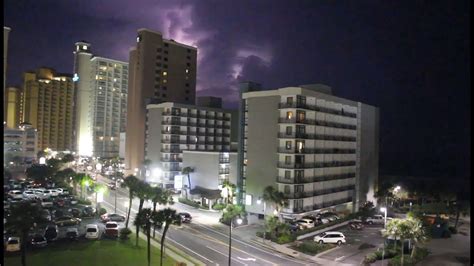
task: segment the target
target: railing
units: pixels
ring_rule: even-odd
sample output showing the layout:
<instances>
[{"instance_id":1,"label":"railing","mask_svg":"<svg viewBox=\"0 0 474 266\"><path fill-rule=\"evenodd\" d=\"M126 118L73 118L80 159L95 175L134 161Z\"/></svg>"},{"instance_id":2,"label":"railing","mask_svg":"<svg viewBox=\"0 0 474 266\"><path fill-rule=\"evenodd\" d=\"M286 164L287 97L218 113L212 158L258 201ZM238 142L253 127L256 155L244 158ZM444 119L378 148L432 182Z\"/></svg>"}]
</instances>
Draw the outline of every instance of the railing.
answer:
<instances>
[{"instance_id":1,"label":"railing","mask_svg":"<svg viewBox=\"0 0 474 266\"><path fill-rule=\"evenodd\" d=\"M288 193L284 193L284 197L287 199L298 199L311 197L335 193L343 191L352 190L355 188L355 185L351 185L347 186L344 186L326 189L314 191L298 192Z\"/></svg>"},{"instance_id":2,"label":"railing","mask_svg":"<svg viewBox=\"0 0 474 266\"><path fill-rule=\"evenodd\" d=\"M339 110L313 105L299 103L293 102L295 103L280 103L279 106L280 109L289 108L298 108L327 113L339 115L354 118L358 117L355 113L351 113L346 111Z\"/></svg>"},{"instance_id":3,"label":"railing","mask_svg":"<svg viewBox=\"0 0 474 266\"><path fill-rule=\"evenodd\" d=\"M311 138L311 134L301 133L293 133L289 134L285 133L278 133L278 137L281 138L300 138L309 139Z\"/></svg>"},{"instance_id":4,"label":"railing","mask_svg":"<svg viewBox=\"0 0 474 266\"><path fill-rule=\"evenodd\" d=\"M356 141L356 137L345 136L341 136L321 135L314 134L300 133L296 133L288 134L284 132L277 133L279 138L298 138L307 139L326 140L347 141Z\"/></svg>"},{"instance_id":5,"label":"railing","mask_svg":"<svg viewBox=\"0 0 474 266\"><path fill-rule=\"evenodd\" d=\"M183 152L179 149L162 149L159 151L163 152L168 153L179 153Z\"/></svg>"},{"instance_id":6,"label":"railing","mask_svg":"<svg viewBox=\"0 0 474 266\"><path fill-rule=\"evenodd\" d=\"M164 162L182 162L182 158L162 158L161 161Z\"/></svg>"},{"instance_id":7,"label":"railing","mask_svg":"<svg viewBox=\"0 0 474 266\"><path fill-rule=\"evenodd\" d=\"M219 163L229 163L230 161L230 159L228 158L219 158Z\"/></svg>"},{"instance_id":8,"label":"railing","mask_svg":"<svg viewBox=\"0 0 474 266\"><path fill-rule=\"evenodd\" d=\"M355 173L348 173L346 174L339 174L335 175L319 176L302 177L290 178L286 178L282 176L277 176L277 183L292 184L300 184L318 182L326 181L331 180L344 179L353 178L355 177Z\"/></svg>"},{"instance_id":9,"label":"railing","mask_svg":"<svg viewBox=\"0 0 474 266\"><path fill-rule=\"evenodd\" d=\"M336 149L338 148L330 149L321 149L305 148L300 150L298 149L286 149L285 147L281 147L277 149L279 153L298 154L353 154L357 151L354 149Z\"/></svg>"},{"instance_id":10,"label":"railing","mask_svg":"<svg viewBox=\"0 0 474 266\"><path fill-rule=\"evenodd\" d=\"M356 161L333 161L331 162L325 162L305 163L290 163L290 164L283 162L278 162L278 168L295 169L317 168L335 167L348 166L352 166L356 165Z\"/></svg>"},{"instance_id":11,"label":"railing","mask_svg":"<svg viewBox=\"0 0 474 266\"><path fill-rule=\"evenodd\" d=\"M219 169L219 174L229 174L230 173L229 169Z\"/></svg>"}]
</instances>

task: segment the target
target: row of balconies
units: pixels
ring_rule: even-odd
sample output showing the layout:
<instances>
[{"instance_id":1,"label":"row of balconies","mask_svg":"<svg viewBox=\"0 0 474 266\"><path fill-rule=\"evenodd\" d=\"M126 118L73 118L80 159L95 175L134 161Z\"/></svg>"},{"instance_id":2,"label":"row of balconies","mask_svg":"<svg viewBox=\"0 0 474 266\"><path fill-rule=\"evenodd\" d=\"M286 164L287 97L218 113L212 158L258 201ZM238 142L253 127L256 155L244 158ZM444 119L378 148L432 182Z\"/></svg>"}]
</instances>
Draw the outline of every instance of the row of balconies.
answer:
<instances>
[{"instance_id":1,"label":"row of balconies","mask_svg":"<svg viewBox=\"0 0 474 266\"><path fill-rule=\"evenodd\" d=\"M322 162L302 163L292 163L278 162L278 168L293 169L298 169L319 168L335 167L348 166L355 166L357 162L353 161L334 161L330 162Z\"/></svg>"},{"instance_id":2,"label":"row of balconies","mask_svg":"<svg viewBox=\"0 0 474 266\"><path fill-rule=\"evenodd\" d=\"M331 188L312 191L302 192L284 193L284 197L288 199L298 199L311 197L318 196L335 193L343 191L351 190L355 189L355 185L348 185L344 186Z\"/></svg>"},{"instance_id":3,"label":"row of balconies","mask_svg":"<svg viewBox=\"0 0 474 266\"><path fill-rule=\"evenodd\" d=\"M215 136L226 137L230 137L230 134L226 133L207 132L191 131L186 131L172 130L170 131L162 130L161 133L164 134L186 135L199 136L211 136L209 135Z\"/></svg>"},{"instance_id":4,"label":"row of balconies","mask_svg":"<svg viewBox=\"0 0 474 266\"><path fill-rule=\"evenodd\" d=\"M279 106L280 109L289 108L299 108L304 109L321 112L338 115L354 118L358 117L355 113L351 113L346 111L338 110L325 107L316 106L316 105L305 104L293 102L294 103L280 103Z\"/></svg>"},{"instance_id":5,"label":"row of balconies","mask_svg":"<svg viewBox=\"0 0 474 266\"><path fill-rule=\"evenodd\" d=\"M164 116L172 116L185 117L207 119L221 120L226 121L230 121L230 119L229 117L210 115L207 114L205 115L197 113L195 114L191 113L187 113L169 112L166 111L161 114Z\"/></svg>"},{"instance_id":6,"label":"row of balconies","mask_svg":"<svg viewBox=\"0 0 474 266\"><path fill-rule=\"evenodd\" d=\"M219 128L230 129L230 125L221 125L217 124L201 123L184 122L178 121L163 121L162 124L165 125L176 125L192 127L200 127Z\"/></svg>"},{"instance_id":7,"label":"row of balconies","mask_svg":"<svg viewBox=\"0 0 474 266\"><path fill-rule=\"evenodd\" d=\"M284 148L278 148L278 153L299 154L348 154L355 154L357 150L353 149L349 149L329 148L324 148L326 149L320 148L313 148L293 149L287 149L283 147Z\"/></svg>"},{"instance_id":8,"label":"row of balconies","mask_svg":"<svg viewBox=\"0 0 474 266\"><path fill-rule=\"evenodd\" d=\"M318 182L333 180L343 179L354 178L356 174L354 173L346 173L344 174L340 174L321 176L300 177L291 178L287 178L280 176L277 177L277 183L288 184L300 184Z\"/></svg>"},{"instance_id":9,"label":"row of balconies","mask_svg":"<svg viewBox=\"0 0 474 266\"><path fill-rule=\"evenodd\" d=\"M279 118L279 123L298 123L312 125L323 126L337 128L347 129L356 130L358 126L353 125L349 125L335 122L323 121L313 119L303 118L304 119L298 118L293 118L289 119L285 118Z\"/></svg>"},{"instance_id":10,"label":"row of balconies","mask_svg":"<svg viewBox=\"0 0 474 266\"><path fill-rule=\"evenodd\" d=\"M350 197L345 198L332 201L330 201L324 202L320 204L316 204L309 206L305 206L301 208L296 208L290 209L294 212L292 213L299 213L312 211L317 210L324 208L341 204L345 203L352 202L353 199L351 195Z\"/></svg>"},{"instance_id":11,"label":"row of balconies","mask_svg":"<svg viewBox=\"0 0 474 266\"><path fill-rule=\"evenodd\" d=\"M204 141L200 140L197 141L193 140L180 140L166 139L162 139L162 143L182 144L204 144L214 145L212 144L218 145L222 145L222 144L226 145L230 145L230 141L224 142L225 141L209 140Z\"/></svg>"},{"instance_id":12,"label":"row of balconies","mask_svg":"<svg viewBox=\"0 0 474 266\"><path fill-rule=\"evenodd\" d=\"M164 162L182 162L183 159L181 158L161 158L161 161Z\"/></svg>"},{"instance_id":13,"label":"row of balconies","mask_svg":"<svg viewBox=\"0 0 474 266\"><path fill-rule=\"evenodd\" d=\"M324 140L345 141L356 141L356 137L346 136L340 136L322 135L318 134L298 133L293 133L289 134L280 132L278 135L279 138L294 138L307 139Z\"/></svg>"}]
</instances>

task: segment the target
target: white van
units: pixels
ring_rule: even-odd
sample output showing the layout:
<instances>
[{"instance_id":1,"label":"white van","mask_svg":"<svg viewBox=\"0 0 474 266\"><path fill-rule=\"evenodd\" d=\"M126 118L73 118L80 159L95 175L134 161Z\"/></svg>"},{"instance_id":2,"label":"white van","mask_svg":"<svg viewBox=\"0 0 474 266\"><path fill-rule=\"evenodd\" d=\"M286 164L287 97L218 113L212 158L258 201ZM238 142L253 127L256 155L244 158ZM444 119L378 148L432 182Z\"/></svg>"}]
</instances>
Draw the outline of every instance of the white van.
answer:
<instances>
[{"instance_id":1,"label":"white van","mask_svg":"<svg viewBox=\"0 0 474 266\"><path fill-rule=\"evenodd\" d=\"M320 234L314 237L314 241L319 243L322 244L328 243L342 245L340 244L346 243L345 237L343 233L339 232L332 232L328 231Z\"/></svg>"},{"instance_id":2,"label":"white van","mask_svg":"<svg viewBox=\"0 0 474 266\"><path fill-rule=\"evenodd\" d=\"M98 225L94 224L88 224L86 227L86 233L85 238L88 239L98 239L99 237L99 230Z\"/></svg>"}]
</instances>

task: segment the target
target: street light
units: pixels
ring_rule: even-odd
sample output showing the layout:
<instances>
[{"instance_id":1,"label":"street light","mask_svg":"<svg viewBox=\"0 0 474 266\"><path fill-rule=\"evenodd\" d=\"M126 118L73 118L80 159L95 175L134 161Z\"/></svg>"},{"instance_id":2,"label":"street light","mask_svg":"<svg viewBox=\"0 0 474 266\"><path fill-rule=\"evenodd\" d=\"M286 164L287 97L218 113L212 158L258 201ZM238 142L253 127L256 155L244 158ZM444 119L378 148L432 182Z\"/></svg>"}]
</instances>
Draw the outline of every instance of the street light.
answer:
<instances>
[{"instance_id":1,"label":"street light","mask_svg":"<svg viewBox=\"0 0 474 266\"><path fill-rule=\"evenodd\" d=\"M266 202L260 198L258 198L257 203L257 204L261 204L263 201L263 211L264 225L265 227L265 222L266 206ZM263 242L265 242L266 238L266 231L264 227L263 238Z\"/></svg>"},{"instance_id":2,"label":"street light","mask_svg":"<svg viewBox=\"0 0 474 266\"><path fill-rule=\"evenodd\" d=\"M412 202L410 202L409 205L409 210L411 213L412 206Z\"/></svg>"},{"instance_id":3,"label":"street light","mask_svg":"<svg viewBox=\"0 0 474 266\"><path fill-rule=\"evenodd\" d=\"M384 212L384 229L386 229L387 212L387 208L385 207L381 207L380 210L382 212Z\"/></svg>"},{"instance_id":4,"label":"street light","mask_svg":"<svg viewBox=\"0 0 474 266\"><path fill-rule=\"evenodd\" d=\"M231 248L232 232L232 223L234 219L231 219L230 222L229 239L229 252L228 265L230 266L231 264ZM240 217L236 219L236 221L237 225L243 224L241 223L243 222L241 218Z\"/></svg>"}]
</instances>

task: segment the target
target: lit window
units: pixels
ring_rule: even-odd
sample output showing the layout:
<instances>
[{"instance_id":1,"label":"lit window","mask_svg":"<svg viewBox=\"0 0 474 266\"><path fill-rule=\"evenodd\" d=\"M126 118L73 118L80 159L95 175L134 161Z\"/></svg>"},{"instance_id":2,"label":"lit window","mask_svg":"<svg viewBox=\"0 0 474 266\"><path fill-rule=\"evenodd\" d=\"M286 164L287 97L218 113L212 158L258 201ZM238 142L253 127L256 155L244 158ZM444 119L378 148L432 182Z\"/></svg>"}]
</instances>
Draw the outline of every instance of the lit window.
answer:
<instances>
[{"instance_id":1,"label":"lit window","mask_svg":"<svg viewBox=\"0 0 474 266\"><path fill-rule=\"evenodd\" d=\"M98 79L98 75L96 75L95 79L97 80Z\"/></svg>"},{"instance_id":2,"label":"lit window","mask_svg":"<svg viewBox=\"0 0 474 266\"><path fill-rule=\"evenodd\" d=\"M167 80L165 79L164 78L163 83L167 83Z\"/></svg>"},{"instance_id":3,"label":"lit window","mask_svg":"<svg viewBox=\"0 0 474 266\"><path fill-rule=\"evenodd\" d=\"M286 141L286 148L287 150L291 149L292 143L291 141Z\"/></svg>"},{"instance_id":4,"label":"lit window","mask_svg":"<svg viewBox=\"0 0 474 266\"><path fill-rule=\"evenodd\" d=\"M163 73L163 76L167 76L167 72L165 70Z\"/></svg>"},{"instance_id":5,"label":"lit window","mask_svg":"<svg viewBox=\"0 0 474 266\"><path fill-rule=\"evenodd\" d=\"M104 137L102 136L101 135L100 140L103 140Z\"/></svg>"},{"instance_id":6,"label":"lit window","mask_svg":"<svg viewBox=\"0 0 474 266\"><path fill-rule=\"evenodd\" d=\"M186 69L186 73L189 73L189 69Z\"/></svg>"},{"instance_id":7,"label":"lit window","mask_svg":"<svg viewBox=\"0 0 474 266\"><path fill-rule=\"evenodd\" d=\"M87 50L87 46L85 45L83 45L83 50Z\"/></svg>"},{"instance_id":8,"label":"lit window","mask_svg":"<svg viewBox=\"0 0 474 266\"><path fill-rule=\"evenodd\" d=\"M111 137L111 141L114 141L114 137Z\"/></svg>"},{"instance_id":9,"label":"lit window","mask_svg":"<svg viewBox=\"0 0 474 266\"><path fill-rule=\"evenodd\" d=\"M288 113L287 111L287 119L292 119L293 114L290 110Z\"/></svg>"},{"instance_id":10,"label":"lit window","mask_svg":"<svg viewBox=\"0 0 474 266\"><path fill-rule=\"evenodd\" d=\"M252 196L247 194L246 197L246 205L252 205Z\"/></svg>"},{"instance_id":11,"label":"lit window","mask_svg":"<svg viewBox=\"0 0 474 266\"><path fill-rule=\"evenodd\" d=\"M117 80L118 79L114 78L113 81L116 82Z\"/></svg>"}]
</instances>

